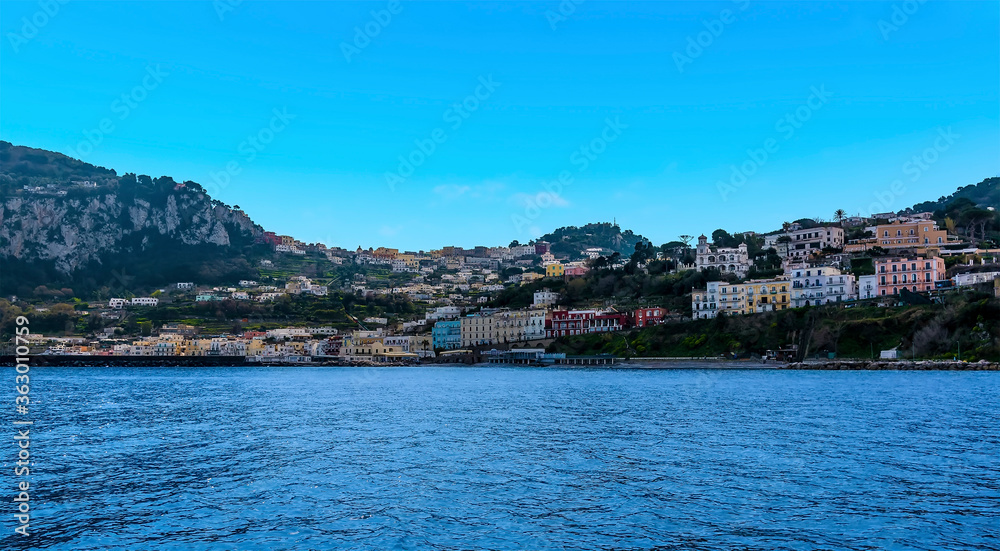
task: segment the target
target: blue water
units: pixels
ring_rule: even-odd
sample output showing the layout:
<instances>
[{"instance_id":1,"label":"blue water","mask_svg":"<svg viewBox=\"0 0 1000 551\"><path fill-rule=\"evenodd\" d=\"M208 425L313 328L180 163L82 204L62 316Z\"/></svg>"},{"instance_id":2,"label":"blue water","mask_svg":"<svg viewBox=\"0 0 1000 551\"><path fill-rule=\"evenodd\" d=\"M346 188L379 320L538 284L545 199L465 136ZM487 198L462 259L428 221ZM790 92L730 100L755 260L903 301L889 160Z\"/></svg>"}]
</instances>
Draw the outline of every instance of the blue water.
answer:
<instances>
[{"instance_id":1,"label":"blue water","mask_svg":"<svg viewBox=\"0 0 1000 551\"><path fill-rule=\"evenodd\" d=\"M736 370L580 370L426 367L370 369L320 368L35 368L32 373L34 487L30 541L12 534L13 446L3 452L3 549L111 550L514 549L772 550L777 549L1000 549L1000 373L952 372L803 372ZM0 415L11 435L11 410Z\"/></svg>"}]
</instances>

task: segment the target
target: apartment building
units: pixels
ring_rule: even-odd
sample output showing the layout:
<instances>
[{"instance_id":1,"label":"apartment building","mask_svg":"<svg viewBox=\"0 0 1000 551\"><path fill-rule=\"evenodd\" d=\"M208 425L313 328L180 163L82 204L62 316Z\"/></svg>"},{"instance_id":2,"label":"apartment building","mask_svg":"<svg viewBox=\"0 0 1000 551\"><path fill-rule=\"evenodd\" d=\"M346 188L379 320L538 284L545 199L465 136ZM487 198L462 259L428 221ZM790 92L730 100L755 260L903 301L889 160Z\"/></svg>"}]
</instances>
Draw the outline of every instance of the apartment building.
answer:
<instances>
[{"instance_id":1,"label":"apartment building","mask_svg":"<svg viewBox=\"0 0 1000 551\"><path fill-rule=\"evenodd\" d=\"M876 273L871 275L863 275L858 278L858 298L862 300L876 298L878 295L878 277Z\"/></svg>"},{"instance_id":2,"label":"apartment building","mask_svg":"<svg viewBox=\"0 0 1000 551\"><path fill-rule=\"evenodd\" d=\"M921 257L903 258L887 258L878 258L874 261L877 279L877 292L879 296L897 295L902 287L914 292L930 291L934 289L935 282L945 278L944 258L938 257L925 258Z\"/></svg>"},{"instance_id":3,"label":"apartment building","mask_svg":"<svg viewBox=\"0 0 1000 551\"><path fill-rule=\"evenodd\" d=\"M786 253L781 256L793 259L803 259L820 252L823 248L842 248L844 244L844 230L836 226L821 226L812 228L796 228L790 229L784 233L766 236L764 244L765 249L773 247L779 251L779 241L783 236L789 239L783 240L785 247L781 249Z\"/></svg>"},{"instance_id":4,"label":"apartment building","mask_svg":"<svg viewBox=\"0 0 1000 551\"><path fill-rule=\"evenodd\" d=\"M873 232L874 237L850 242L845 247L845 252L862 252L876 246L886 249L912 249L919 254L923 254L930 248L936 248L948 243L947 231L939 229L935 221L929 220L910 220L875 226L874 229L868 228Z\"/></svg>"},{"instance_id":5,"label":"apartment building","mask_svg":"<svg viewBox=\"0 0 1000 551\"><path fill-rule=\"evenodd\" d=\"M547 320L546 325L546 336L549 338L584 334L598 314L597 310L563 310L552 312L551 319Z\"/></svg>"},{"instance_id":6,"label":"apartment building","mask_svg":"<svg viewBox=\"0 0 1000 551\"><path fill-rule=\"evenodd\" d=\"M432 341L434 349L439 349L448 350L460 348L462 344L461 321L457 320L437 321L432 328Z\"/></svg>"},{"instance_id":7,"label":"apartment building","mask_svg":"<svg viewBox=\"0 0 1000 551\"><path fill-rule=\"evenodd\" d=\"M461 343L462 347L480 345L501 344L524 341L534 338L544 330L544 310L504 310L488 314L473 314L460 319Z\"/></svg>"},{"instance_id":8,"label":"apartment building","mask_svg":"<svg viewBox=\"0 0 1000 551\"><path fill-rule=\"evenodd\" d=\"M826 266L820 267L800 267L791 269L792 293L791 299L793 307L799 307L839 302L856 299L857 295L856 280L855 276L851 274L844 274L837 268Z\"/></svg>"},{"instance_id":9,"label":"apartment building","mask_svg":"<svg viewBox=\"0 0 1000 551\"><path fill-rule=\"evenodd\" d=\"M543 289L543 290L534 292L532 305L536 307L542 307L556 304L560 297L559 293L553 292L548 289Z\"/></svg>"},{"instance_id":10,"label":"apartment building","mask_svg":"<svg viewBox=\"0 0 1000 551\"><path fill-rule=\"evenodd\" d=\"M743 284L742 294L745 301L742 313L750 314L771 311L783 310L791 307L790 292L790 282L786 276L774 279L768 279L752 280Z\"/></svg>"}]
</instances>

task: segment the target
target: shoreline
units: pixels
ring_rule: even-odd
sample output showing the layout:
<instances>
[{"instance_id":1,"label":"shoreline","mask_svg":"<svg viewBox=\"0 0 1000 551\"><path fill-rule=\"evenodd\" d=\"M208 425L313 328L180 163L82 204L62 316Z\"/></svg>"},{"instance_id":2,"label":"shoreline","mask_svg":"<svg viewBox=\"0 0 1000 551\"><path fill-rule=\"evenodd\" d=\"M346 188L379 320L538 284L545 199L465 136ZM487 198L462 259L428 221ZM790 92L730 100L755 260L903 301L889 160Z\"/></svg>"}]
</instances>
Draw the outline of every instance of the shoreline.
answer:
<instances>
[{"instance_id":1,"label":"shoreline","mask_svg":"<svg viewBox=\"0 0 1000 551\"><path fill-rule=\"evenodd\" d=\"M412 362L402 363L352 362L326 360L306 362L249 362L240 356L206 356L196 357L174 356L106 356L55 355L51 356L31 356L30 366L35 367L297 367L386 367L452 367L456 366L475 367L520 367L568 369L722 369L860 371L1000 371L1000 363L983 360L976 362L949 360L863 360L855 359L809 360L801 362L788 362L700 357L686 358L679 357L635 358L621 359L613 365L584 365L574 364L534 365L495 363L460 364L441 362ZM13 356L0 356L0 366L11 367L17 364Z\"/></svg>"}]
</instances>

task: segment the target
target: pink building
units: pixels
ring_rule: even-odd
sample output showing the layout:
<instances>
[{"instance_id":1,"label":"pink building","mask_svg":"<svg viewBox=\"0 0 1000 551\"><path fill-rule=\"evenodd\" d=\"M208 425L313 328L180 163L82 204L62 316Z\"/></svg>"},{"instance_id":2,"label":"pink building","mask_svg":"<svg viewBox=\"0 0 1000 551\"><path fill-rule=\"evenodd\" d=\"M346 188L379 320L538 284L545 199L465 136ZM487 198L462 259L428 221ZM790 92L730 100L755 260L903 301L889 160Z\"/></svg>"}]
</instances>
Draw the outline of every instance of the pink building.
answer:
<instances>
[{"instance_id":1,"label":"pink building","mask_svg":"<svg viewBox=\"0 0 1000 551\"><path fill-rule=\"evenodd\" d=\"M567 278L584 276L588 272L588 268L584 266L571 266L564 269L564 274Z\"/></svg>"},{"instance_id":2,"label":"pink building","mask_svg":"<svg viewBox=\"0 0 1000 551\"><path fill-rule=\"evenodd\" d=\"M901 289L905 288L913 292L920 292L934 290L936 281L945 279L944 261L941 257L925 258L915 257L917 258L877 258L874 263L877 281L877 296L897 295Z\"/></svg>"}]
</instances>

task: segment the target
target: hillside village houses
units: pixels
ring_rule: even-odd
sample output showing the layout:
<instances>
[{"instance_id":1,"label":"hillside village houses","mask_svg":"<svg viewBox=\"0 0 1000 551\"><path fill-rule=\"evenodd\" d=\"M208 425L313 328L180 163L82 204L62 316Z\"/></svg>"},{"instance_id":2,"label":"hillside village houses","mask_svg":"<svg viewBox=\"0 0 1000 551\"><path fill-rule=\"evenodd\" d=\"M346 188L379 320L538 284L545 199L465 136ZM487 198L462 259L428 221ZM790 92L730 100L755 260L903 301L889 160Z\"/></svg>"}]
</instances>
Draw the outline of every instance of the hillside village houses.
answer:
<instances>
[{"instance_id":1,"label":"hillside village houses","mask_svg":"<svg viewBox=\"0 0 1000 551\"><path fill-rule=\"evenodd\" d=\"M266 302L290 295L322 297L334 290L369 297L402 294L423 305L413 320L364 315L366 327L339 332L331 328L288 328L199 338L190 328L162 327L159 333L99 349L99 353L134 355L236 355L259 361L307 361L311 358L337 358L344 361L403 362L457 349L544 345L547 339L657 325L679 316L655 305L621 312L609 305L603 308L557 309L561 296L547 287L533 290L531 306L520 309L489 308L491 297L509 288L549 278L569 279L585 276L593 259L610 256L611 251L593 246L580 252L576 260L557 254L544 242L506 247L446 247L429 251L403 251L385 247L351 250L298 242L289 236L264 235L277 251L296 255L291 249L320 254L340 265L376 266L381 270L362 270L337 283L321 276L292 275L284 279L266 275L267 281L240 280L238 287L209 287L181 281L155 297L111 298L107 307L121 320L121 309L131 306L153 307L182 300L202 302L233 300ZM677 270L716 268L726 279L741 278L739 282L713 281L691 293L691 319L708 319L721 315L749 315L792 308L896 296L904 289L925 294L941 287L945 276L942 246L957 243L925 215L913 215L866 228L873 237L846 242L842 227L822 224L808 229L792 223L778 233L763 236L764 249L774 247L784 261L777 276L745 280L754 262L745 243L735 247L716 247L703 235L699 236L694 266L677 265ZM847 272L852 257L878 245L892 256L874 255L874 274L857 276ZM970 270L946 283L962 286L988 282L1000 273ZM80 350L92 345L67 342L54 344L63 351ZM387 271L406 276L384 277ZM112 343L114 332L102 334Z\"/></svg>"}]
</instances>

